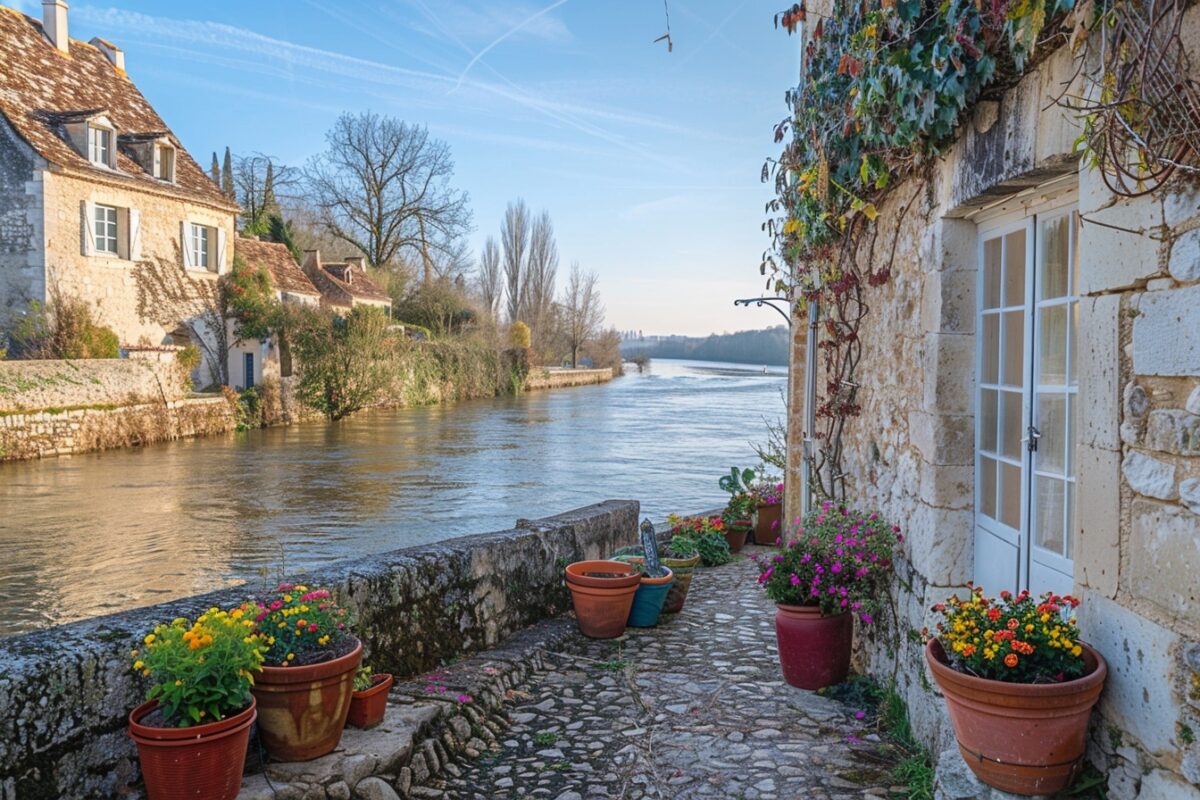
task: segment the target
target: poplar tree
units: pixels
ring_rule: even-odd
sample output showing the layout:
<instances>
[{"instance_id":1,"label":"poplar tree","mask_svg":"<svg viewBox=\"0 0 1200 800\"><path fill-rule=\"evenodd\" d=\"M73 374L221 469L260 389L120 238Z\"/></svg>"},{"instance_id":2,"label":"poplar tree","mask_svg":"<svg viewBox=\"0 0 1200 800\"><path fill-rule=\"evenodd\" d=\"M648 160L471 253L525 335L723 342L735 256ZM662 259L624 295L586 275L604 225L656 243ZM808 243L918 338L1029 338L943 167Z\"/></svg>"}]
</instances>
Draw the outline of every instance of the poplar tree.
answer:
<instances>
[{"instance_id":1,"label":"poplar tree","mask_svg":"<svg viewBox=\"0 0 1200 800\"><path fill-rule=\"evenodd\" d=\"M229 199L234 200L236 199L233 171L233 162L230 148L226 147L224 156L224 160L221 172L221 190Z\"/></svg>"}]
</instances>

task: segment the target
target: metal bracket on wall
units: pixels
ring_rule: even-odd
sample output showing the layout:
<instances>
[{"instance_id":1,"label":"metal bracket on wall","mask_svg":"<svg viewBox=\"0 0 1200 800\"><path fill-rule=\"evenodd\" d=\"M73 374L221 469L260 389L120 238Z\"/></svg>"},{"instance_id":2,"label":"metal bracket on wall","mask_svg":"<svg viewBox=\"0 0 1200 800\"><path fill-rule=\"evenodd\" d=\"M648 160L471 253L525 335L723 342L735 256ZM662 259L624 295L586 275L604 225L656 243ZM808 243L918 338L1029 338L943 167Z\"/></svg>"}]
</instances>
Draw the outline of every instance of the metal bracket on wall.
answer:
<instances>
[{"instance_id":1,"label":"metal bracket on wall","mask_svg":"<svg viewBox=\"0 0 1200 800\"><path fill-rule=\"evenodd\" d=\"M758 307L767 306L771 307L784 317L790 328L792 322L791 307L791 301L785 297L773 296L775 297L764 297L741 299L734 300L734 306L744 306L748 307L752 304ZM782 306L776 304L782 304Z\"/></svg>"}]
</instances>

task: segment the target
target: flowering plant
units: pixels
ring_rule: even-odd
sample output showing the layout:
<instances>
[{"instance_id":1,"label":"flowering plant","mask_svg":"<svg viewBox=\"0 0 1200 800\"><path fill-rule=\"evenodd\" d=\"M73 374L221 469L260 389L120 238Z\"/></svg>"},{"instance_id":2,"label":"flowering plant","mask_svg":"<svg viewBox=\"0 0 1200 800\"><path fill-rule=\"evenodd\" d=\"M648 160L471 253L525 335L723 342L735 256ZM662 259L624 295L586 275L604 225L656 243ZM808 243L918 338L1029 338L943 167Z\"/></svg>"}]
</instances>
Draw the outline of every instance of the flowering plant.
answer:
<instances>
[{"instance_id":1,"label":"flowering plant","mask_svg":"<svg viewBox=\"0 0 1200 800\"><path fill-rule=\"evenodd\" d=\"M1019 683L1054 683L1081 677L1085 668L1076 620L1072 613L1079 603L1076 598L1046 593L1035 599L1027 590L1015 595L1003 590L998 601L985 597L981 587L973 587L969 598L961 601L956 594L945 602L934 605L932 609L944 618L936 624L937 634L951 667L960 672L991 680ZM928 640L930 633L926 630L922 632Z\"/></svg>"},{"instance_id":2,"label":"flowering plant","mask_svg":"<svg viewBox=\"0 0 1200 800\"><path fill-rule=\"evenodd\" d=\"M133 669L154 682L146 695L149 700L157 700L167 727L185 727L219 721L246 708L251 701L250 692L254 672L260 671L267 646L262 636L254 631L254 621L241 608L228 612L213 607L191 623L182 617L158 626L144 638L142 647L132 651Z\"/></svg>"},{"instance_id":3,"label":"flowering plant","mask_svg":"<svg viewBox=\"0 0 1200 800\"><path fill-rule=\"evenodd\" d=\"M370 666L362 665L356 672L353 684L353 690L356 692L362 692L371 689L375 681L375 677Z\"/></svg>"},{"instance_id":4,"label":"flowering plant","mask_svg":"<svg viewBox=\"0 0 1200 800\"><path fill-rule=\"evenodd\" d=\"M750 492L753 496L757 504L764 505L772 505L782 502L784 489L784 484L776 479L770 478L765 478L756 483L751 487Z\"/></svg>"},{"instance_id":5,"label":"flowering plant","mask_svg":"<svg viewBox=\"0 0 1200 800\"><path fill-rule=\"evenodd\" d=\"M258 629L265 637L269 648L266 654L266 663L271 666L298 666L323 662L347 653L352 649L354 639L350 632L350 619L346 610L335 603L327 589L310 590L307 586L282 583L272 592L247 604L247 613L252 613Z\"/></svg>"},{"instance_id":6,"label":"flowering plant","mask_svg":"<svg viewBox=\"0 0 1200 800\"><path fill-rule=\"evenodd\" d=\"M754 556L760 567L759 583L776 603L787 605L818 605L826 615L852 611L865 623L872 623L879 607L878 598L886 578L893 570L893 554L897 543L903 540L899 527L890 525L873 512L869 514L834 506L827 500L820 509L810 513L777 553L770 556Z\"/></svg>"},{"instance_id":7,"label":"flowering plant","mask_svg":"<svg viewBox=\"0 0 1200 800\"><path fill-rule=\"evenodd\" d=\"M680 538L679 547L686 547L689 540L701 557L701 565L707 567L717 566L729 562L731 558L729 546L724 534L727 525L721 516L683 518L676 515L669 515L668 519L673 537L671 550L675 550L675 540Z\"/></svg>"}]
</instances>

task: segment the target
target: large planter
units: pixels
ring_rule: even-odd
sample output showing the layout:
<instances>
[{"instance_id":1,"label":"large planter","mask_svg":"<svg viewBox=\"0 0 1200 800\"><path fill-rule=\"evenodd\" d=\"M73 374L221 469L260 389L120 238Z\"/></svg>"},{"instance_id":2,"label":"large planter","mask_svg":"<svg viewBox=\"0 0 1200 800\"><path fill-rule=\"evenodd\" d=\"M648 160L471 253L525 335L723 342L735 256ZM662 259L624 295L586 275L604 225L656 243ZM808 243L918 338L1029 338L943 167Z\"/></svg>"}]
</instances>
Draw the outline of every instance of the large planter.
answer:
<instances>
[{"instance_id":1,"label":"large planter","mask_svg":"<svg viewBox=\"0 0 1200 800\"><path fill-rule=\"evenodd\" d=\"M566 581L570 591L580 630L586 636L597 639L609 639L618 637L623 633L640 581L640 575L633 565L617 561L605 560L590 560L571 564L566 567Z\"/></svg>"},{"instance_id":2,"label":"large planter","mask_svg":"<svg viewBox=\"0 0 1200 800\"><path fill-rule=\"evenodd\" d=\"M245 710L222 721L185 728L163 728L142 724L141 720L157 708L157 700L138 705L129 715L129 734L136 744L148 800L234 800L240 791L244 765L251 727L256 717L256 704L253 700Z\"/></svg>"},{"instance_id":3,"label":"large planter","mask_svg":"<svg viewBox=\"0 0 1200 800\"><path fill-rule=\"evenodd\" d=\"M737 520L726 523L723 534L729 546L730 552L733 553L740 551L745 544L748 535L753 526L751 520Z\"/></svg>"},{"instance_id":4,"label":"large planter","mask_svg":"<svg viewBox=\"0 0 1200 800\"><path fill-rule=\"evenodd\" d=\"M662 609L662 613L677 613L681 611L684 605L696 568L700 561L699 554L687 559L663 558L662 563L674 573L675 580L671 585Z\"/></svg>"},{"instance_id":5,"label":"large planter","mask_svg":"<svg viewBox=\"0 0 1200 800\"><path fill-rule=\"evenodd\" d=\"M844 682L848 676L853 636L853 617L847 612L829 616L823 615L819 607L777 604L776 627L779 656L784 678L790 685L807 690L816 690Z\"/></svg>"},{"instance_id":6,"label":"large planter","mask_svg":"<svg viewBox=\"0 0 1200 800\"><path fill-rule=\"evenodd\" d=\"M628 619L628 626L633 627L654 627L658 622L668 593L675 579L672 571L667 567L666 575L658 577L641 576L640 584L635 594Z\"/></svg>"},{"instance_id":7,"label":"large planter","mask_svg":"<svg viewBox=\"0 0 1200 800\"><path fill-rule=\"evenodd\" d=\"M774 546L781 535L780 526L782 514L782 503L773 503L771 504L758 504L757 509L756 522L754 532L754 540L756 544L761 545Z\"/></svg>"},{"instance_id":8,"label":"large planter","mask_svg":"<svg viewBox=\"0 0 1200 800\"><path fill-rule=\"evenodd\" d=\"M362 644L356 640L354 649L346 655L317 664L289 667L264 666L251 690L258 701L259 718L258 727L261 740L269 754L276 760L289 762L310 760L329 753L337 747L346 722L353 690L353 680L362 658Z\"/></svg>"},{"instance_id":9,"label":"large planter","mask_svg":"<svg viewBox=\"0 0 1200 800\"><path fill-rule=\"evenodd\" d=\"M949 666L941 643L934 638L926 647L926 659L945 698L961 755L974 774L986 784L1005 791L1023 795L1050 795L1066 789L1082 766L1090 714L1101 693L1108 672L1104 658L1091 647L1080 642L1087 672L1078 679L1052 684L1018 684L985 679L957 672Z\"/></svg>"},{"instance_id":10,"label":"large planter","mask_svg":"<svg viewBox=\"0 0 1200 800\"><path fill-rule=\"evenodd\" d=\"M386 711L388 699L388 692L393 684L393 676L386 673L380 673L372 676L372 686L364 691L353 691L347 718L348 724L361 729L367 729L373 727L382 721Z\"/></svg>"}]
</instances>

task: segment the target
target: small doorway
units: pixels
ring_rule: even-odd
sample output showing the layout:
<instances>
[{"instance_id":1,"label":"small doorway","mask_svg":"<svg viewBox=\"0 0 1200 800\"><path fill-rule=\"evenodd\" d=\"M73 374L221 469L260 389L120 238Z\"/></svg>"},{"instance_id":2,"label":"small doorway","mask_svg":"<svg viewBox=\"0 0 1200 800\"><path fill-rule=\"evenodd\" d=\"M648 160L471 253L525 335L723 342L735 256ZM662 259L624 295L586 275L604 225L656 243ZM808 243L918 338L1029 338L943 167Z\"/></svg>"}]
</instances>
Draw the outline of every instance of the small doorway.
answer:
<instances>
[{"instance_id":1,"label":"small doorway","mask_svg":"<svg viewBox=\"0 0 1200 800\"><path fill-rule=\"evenodd\" d=\"M247 351L244 355L244 385L245 389L250 389L255 387L255 362L253 353Z\"/></svg>"}]
</instances>

